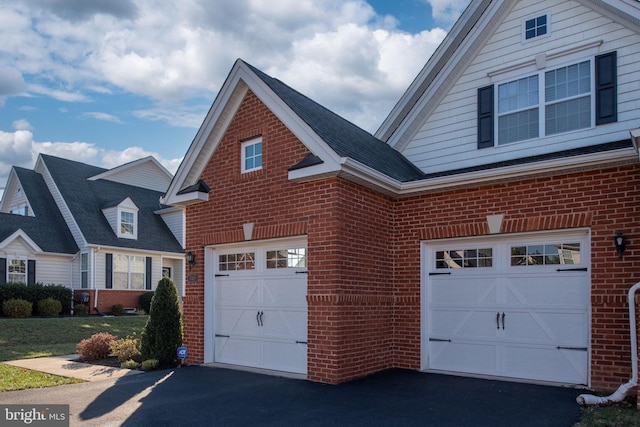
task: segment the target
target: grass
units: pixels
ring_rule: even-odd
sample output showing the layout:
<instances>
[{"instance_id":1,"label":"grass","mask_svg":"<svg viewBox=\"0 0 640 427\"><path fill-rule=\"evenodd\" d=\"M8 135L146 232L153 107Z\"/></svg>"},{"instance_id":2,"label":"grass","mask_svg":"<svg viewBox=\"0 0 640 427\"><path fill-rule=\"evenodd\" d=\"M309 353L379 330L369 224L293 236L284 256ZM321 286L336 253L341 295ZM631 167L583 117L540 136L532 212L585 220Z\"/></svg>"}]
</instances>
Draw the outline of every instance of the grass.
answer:
<instances>
[{"instance_id":1,"label":"grass","mask_svg":"<svg viewBox=\"0 0 640 427\"><path fill-rule=\"evenodd\" d=\"M613 405L600 407L596 406L587 407L582 409L582 413L580 421L573 427L640 427L640 412L636 407L636 403L634 397L629 397L622 402Z\"/></svg>"},{"instance_id":2,"label":"grass","mask_svg":"<svg viewBox=\"0 0 640 427\"><path fill-rule=\"evenodd\" d=\"M76 353L76 346L81 340L85 339L98 332L108 332L120 338L124 338L134 332L139 335L144 327L148 316L137 316L101 317L97 316L17 319L0 318L0 362L12 360L63 355Z\"/></svg>"},{"instance_id":3,"label":"grass","mask_svg":"<svg viewBox=\"0 0 640 427\"><path fill-rule=\"evenodd\" d=\"M0 362L21 359L64 355L76 353L76 346L81 340L85 339L98 332L108 332L118 337L123 338L134 333L139 335L144 327L148 316L133 316L107 317L90 316L84 317L35 318L21 319L0 318ZM0 363L0 392L47 387L65 384L71 384L84 382L78 379L63 377L12 366Z\"/></svg>"}]
</instances>

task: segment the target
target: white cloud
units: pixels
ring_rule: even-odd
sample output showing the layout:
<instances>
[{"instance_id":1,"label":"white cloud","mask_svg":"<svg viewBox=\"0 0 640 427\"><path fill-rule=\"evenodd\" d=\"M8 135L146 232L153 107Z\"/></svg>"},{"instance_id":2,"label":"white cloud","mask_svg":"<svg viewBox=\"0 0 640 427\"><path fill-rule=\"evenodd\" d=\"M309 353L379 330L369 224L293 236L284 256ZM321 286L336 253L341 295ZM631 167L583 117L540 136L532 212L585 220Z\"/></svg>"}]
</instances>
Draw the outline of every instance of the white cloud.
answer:
<instances>
[{"instance_id":1,"label":"white cloud","mask_svg":"<svg viewBox=\"0 0 640 427\"><path fill-rule=\"evenodd\" d=\"M31 125L27 120L23 119L19 120L17 120L12 123L12 127L17 130L33 130Z\"/></svg>"},{"instance_id":2,"label":"white cloud","mask_svg":"<svg viewBox=\"0 0 640 427\"><path fill-rule=\"evenodd\" d=\"M101 112L86 112L82 114L84 116L96 119L97 120L111 122L121 124L123 123L119 118L113 115L107 113Z\"/></svg>"}]
</instances>

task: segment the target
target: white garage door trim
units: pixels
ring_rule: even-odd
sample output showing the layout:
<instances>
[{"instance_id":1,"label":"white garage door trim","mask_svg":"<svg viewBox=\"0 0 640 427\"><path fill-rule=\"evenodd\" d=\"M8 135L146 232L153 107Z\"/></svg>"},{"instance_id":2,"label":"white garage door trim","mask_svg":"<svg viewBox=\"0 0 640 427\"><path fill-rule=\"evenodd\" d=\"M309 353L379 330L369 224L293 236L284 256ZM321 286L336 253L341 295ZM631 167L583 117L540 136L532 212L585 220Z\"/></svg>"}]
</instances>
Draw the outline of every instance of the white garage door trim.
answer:
<instances>
[{"instance_id":1,"label":"white garage door trim","mask_svg":"<svg viewBox=\"0 0 640 427\"><path fill-rule=\"evenodd\" d=\"M205 248L205 320L204 331L205 363L221 363L251 368L274 370L299 374L307 374L307 307L306 303L307 285L306 251L307 245L306 238L296 238L261 241L250 241L239 244L222 245ZM303 248L304 265L295 264L302 256L290 253L283 258L278 255L279 250ZM245 253L255 254L249 268L239 264L236 255Z\"/></svg>"},{"instance_id":2,"label":"white garage door trim","mask_svg":"<svg viewBox=\"0 0 640 427\"><path fill-rule=\"evenodd\" d=\"M591 317L590 294L590 242L588 230L518 234L422 242L422 282L421 297L422 347L422 370L453 372L472 375L506 377L529 381L545 381L575 384L588 384L590 376L590 327ZM580 243L579 265L557 265L551 257L550 265L511 266L511 247L533 248L541 245ZM484 261L481 254L475 261L470 261L471 267L484 262L490 266L479 268L446 268L446 264L458 267L459 261L441 260L436 269L436 255L459 249L491 249L491 261ZM569 250L563 252L567 257L577 252ZM551 290L556 291L553 298L549 296ZM566 258L567 263L577 261ZM523 283L536 284L528 287Z\"/></svg>"}]
</instances>

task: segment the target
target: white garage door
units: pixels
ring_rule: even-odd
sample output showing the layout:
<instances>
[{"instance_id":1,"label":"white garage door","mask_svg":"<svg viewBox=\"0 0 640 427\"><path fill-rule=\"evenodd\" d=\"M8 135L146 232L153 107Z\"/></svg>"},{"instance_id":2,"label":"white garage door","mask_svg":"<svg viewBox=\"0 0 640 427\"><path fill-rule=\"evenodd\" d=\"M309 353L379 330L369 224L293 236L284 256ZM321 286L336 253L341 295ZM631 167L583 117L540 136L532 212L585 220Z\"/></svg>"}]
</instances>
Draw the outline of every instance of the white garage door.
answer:
<instances>
[{"instance_id":1,"label":"white garage door","mask_svg":"<svg viewBox=\"0 0 640 427\"><path fill-rule=\"evenodd\" d=\"M292 243L283 244L272 243L243 248L219 249L215 250L214 311L214 358L216 362L305 374L307 370L307 305L306 242Z\"/></svg>"},{"instance_id":2,"label":"white garage door","mask_svg":"<svg viewBox=\"0 0 640 427\"><path fill-rule=\"evenodd\" d=\"M427 275L424 310L426 310L425 335L428 341L425 346L427 369L550 381L575 384L588 384L588 367L590 286L588 237L586 233L566 234L512 237L500 240L463 240L427 245L425 267Z\"/></svg>"}]
</instances>

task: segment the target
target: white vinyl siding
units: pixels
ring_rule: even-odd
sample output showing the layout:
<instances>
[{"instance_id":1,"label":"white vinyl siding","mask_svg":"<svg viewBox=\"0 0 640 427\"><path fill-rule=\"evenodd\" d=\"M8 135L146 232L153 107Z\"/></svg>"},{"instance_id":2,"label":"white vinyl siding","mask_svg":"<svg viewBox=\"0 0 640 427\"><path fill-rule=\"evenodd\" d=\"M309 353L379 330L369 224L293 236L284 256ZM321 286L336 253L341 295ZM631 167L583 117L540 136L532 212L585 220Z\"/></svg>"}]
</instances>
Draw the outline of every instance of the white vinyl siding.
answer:
<instances>
[{"instance_id":1,"label":"white vinyl siding","mask_svg":"<svg viewBox=\"0 0 640 427\"><path fill-rule=\"evenodd\" d=\"M452 82L447 93L443 94L441 99L427 108L433 108L412 139L400 151L426 173L432 173L475 166L620 140L629 138L628 130L637 127L640 115L636 102L640 95L639 77L637 73L640 36L594 11L574 1L562 2L539 1L517 3L487 42L477 53L461 76ZM592 61L596 55L617 50L618 72L618 123L589 128L481 150L477 149L477 89L579 62L588 58ZM538 41L523 43L521 33L523 20L540 15L549 12L553 23L553 32ZM561 52L570 47L583 46L594 43L592 48L578 52L569 57L560 57L548 61L544 70L538 70L535 65L536 55ZM493 77L489 75L510 65L530 63L529 67L516 70L511 78L507 76ZM596 45L602 39L602 45Z\"/></svg>"},{"instance_id":2,"label":"white vinyl siding","mask_svg":"<svg viewBox=\"0 0 640 427\"><path fill-rule=\"evenodd\" d=\"M179 209L175 209L168 212L160 212L161 217L168 227L180 245L184 246L185 237L185 214L183 210Z\"/></svg>"},{"instance_id":3,"label":"white vinyl siding","mask_svg":"<svg viewBox=\"0 0 640 427\"><path fill-rule=\"evenodd\" d=\"M105 174L104 179L120 183L149 189L161 192L165 192L170 184L171 177L162 172L151 162L147 162L131 167L122 167L115 171Z\"/></svg>"}]
</instances>

